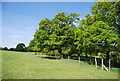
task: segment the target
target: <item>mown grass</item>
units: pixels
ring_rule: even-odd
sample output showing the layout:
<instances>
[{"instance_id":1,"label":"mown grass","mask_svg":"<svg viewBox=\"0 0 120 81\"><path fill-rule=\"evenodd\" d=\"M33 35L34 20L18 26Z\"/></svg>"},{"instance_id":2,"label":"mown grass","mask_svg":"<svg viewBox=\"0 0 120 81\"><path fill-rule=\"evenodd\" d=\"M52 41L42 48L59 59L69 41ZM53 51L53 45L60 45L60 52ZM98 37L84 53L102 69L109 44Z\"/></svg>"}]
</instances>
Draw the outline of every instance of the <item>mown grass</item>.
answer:
<instances>
[{"instance_id":1,"label":"mown grass","mask_svg":"<svg viewBox=\"0 0 120 81\"><path fill-rule=\"evenodd\" d=\"M118 74L117 72L113 72L109 71L109 72L99 69L96 69L95 67L81 62L80 64L76 62L71 62L73 61L68 62L67 60L61 60L51 59L43 58L39 56L36 56L31 53L21 52L17 52L3 51L2 54L2 78L5 79L118 79Z\"/></svg>"},{"instance_id":2,"label":"mown grass","mask_svg":"<svg viewBox=\"0 0 120 81\"><path fill-rule=\"evenodd\" d=\"M0 81L2 78L2 52L0 50Z\"/></svg>"}]
</instances>

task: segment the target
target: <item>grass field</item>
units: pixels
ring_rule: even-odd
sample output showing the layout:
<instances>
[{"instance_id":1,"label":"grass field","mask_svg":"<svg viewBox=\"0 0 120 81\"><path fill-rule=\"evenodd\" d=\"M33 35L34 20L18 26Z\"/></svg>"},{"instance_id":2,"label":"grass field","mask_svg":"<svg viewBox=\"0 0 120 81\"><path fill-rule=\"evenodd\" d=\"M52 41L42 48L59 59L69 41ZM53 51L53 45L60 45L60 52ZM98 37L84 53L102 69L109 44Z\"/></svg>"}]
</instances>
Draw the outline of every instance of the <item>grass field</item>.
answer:
<instances>
[{"instance_id":1,"label":"grass field","mask_svg":"<svg viewBox=\"0 0 120 81\"><path fill-rule=\"evenodd\" d=\"M2 54L2 78L5 79L118 79L118 74L117 72L113 72L109 71L109 72L99 69L96 69L94 66L83 63L80 64L75 62L69 62L66 60L59 60L53 59L41 58L43 57L33 55L32 53L18 52L3 51Z\"/></svg>"},{"instance_id":2,"label":"grass field","mask_svg":"<svg viewBox=\"0 0 120 81\"><path fill-rule=\"evenodd\" d=\"M0 50L0 79L2 79L2 52Z\"/></svg>"}]
</instances>

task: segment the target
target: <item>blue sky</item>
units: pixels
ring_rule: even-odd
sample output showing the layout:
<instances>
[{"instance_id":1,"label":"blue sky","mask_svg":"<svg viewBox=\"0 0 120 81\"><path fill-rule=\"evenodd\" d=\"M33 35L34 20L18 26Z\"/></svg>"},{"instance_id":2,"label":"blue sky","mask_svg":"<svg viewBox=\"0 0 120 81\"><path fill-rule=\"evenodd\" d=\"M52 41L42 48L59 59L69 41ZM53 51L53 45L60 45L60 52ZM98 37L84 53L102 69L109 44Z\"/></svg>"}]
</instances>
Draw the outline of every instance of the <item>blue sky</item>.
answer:
<instances>
[{"instance_id":1,"label":"blue sky","mask_svg":"<svg viewBox=\"0 0 120 81\"><path fill-rule=\"evenodd\" d=\"M79 16L83 19L86 14L91 14L91 10L90 7L95 3L91 2L2 2L2 38L3 42L2 43L2 47L9 47L7 48L15 47L19 43L25 43L26 47L32 39L35 32L39 25L38 24L42 19L47 18L51 19L55 17L54 16L61 12L76 13L81 15Z\"/></svg>"}]
</instances>

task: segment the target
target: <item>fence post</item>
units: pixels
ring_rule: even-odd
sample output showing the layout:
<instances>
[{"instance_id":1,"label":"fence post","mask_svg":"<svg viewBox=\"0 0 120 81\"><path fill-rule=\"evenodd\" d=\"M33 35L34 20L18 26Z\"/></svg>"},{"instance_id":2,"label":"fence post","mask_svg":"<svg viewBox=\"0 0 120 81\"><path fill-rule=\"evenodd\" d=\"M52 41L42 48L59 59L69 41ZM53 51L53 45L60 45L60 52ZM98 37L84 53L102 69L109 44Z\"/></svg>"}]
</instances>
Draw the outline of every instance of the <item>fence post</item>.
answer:
<instances>
[{"instance_id":1,"label":"fence post","mask_svg":"<svg viewBox=\"0 0 120 81\"><path fill-rule=\"evenodd\" d=\"M95 56L95 61L96 67L97 69L97 60Z\"/></svg>"},{"instance_id":2,"label":"fence post","mask_svg":"<svg viewBox=\"0 0 120 81\"><path fill-rule=\"evenodd\" d=\"M103 69L103 57L102 59L102 71Z\"/></svg>"}]
</instances>

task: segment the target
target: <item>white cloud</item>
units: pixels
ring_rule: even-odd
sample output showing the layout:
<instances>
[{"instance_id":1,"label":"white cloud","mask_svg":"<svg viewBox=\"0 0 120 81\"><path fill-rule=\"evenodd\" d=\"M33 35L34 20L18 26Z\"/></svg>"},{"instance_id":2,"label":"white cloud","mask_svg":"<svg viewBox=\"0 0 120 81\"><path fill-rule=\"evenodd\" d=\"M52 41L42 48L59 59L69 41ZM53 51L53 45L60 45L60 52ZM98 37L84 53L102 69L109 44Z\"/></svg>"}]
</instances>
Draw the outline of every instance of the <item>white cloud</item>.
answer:
<instances>
[{"instance_id":1,"label":"white cloud","mask_svg":"<svg viewBox=\"0 0 120 81\"><path fill-rule=\"evenodd\" d=\"M9 36L10 39L13 39L20 38L20 36L16 36L18 35L14 36Z\"/></svg>"}]
</instances>

